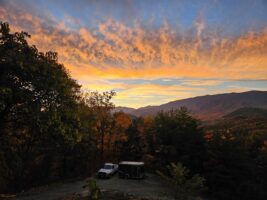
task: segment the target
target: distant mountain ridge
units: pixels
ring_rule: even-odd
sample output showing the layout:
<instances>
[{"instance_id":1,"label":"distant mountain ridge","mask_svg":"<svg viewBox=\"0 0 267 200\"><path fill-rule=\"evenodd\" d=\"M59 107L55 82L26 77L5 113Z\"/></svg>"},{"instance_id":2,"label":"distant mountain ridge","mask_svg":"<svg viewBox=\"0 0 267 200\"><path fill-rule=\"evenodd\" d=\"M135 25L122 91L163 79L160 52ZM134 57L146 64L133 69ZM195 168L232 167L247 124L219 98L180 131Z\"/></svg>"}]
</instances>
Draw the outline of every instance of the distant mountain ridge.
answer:
<instances>
[{"instance_id":1,"label":"distant mountain ridge","mask_svg":"<svg viewBox=\"0 0 267 200\"><path fill-rule=\"evenodd\" d=\"M157 106L149 106L143 107L136 109L125 107L118 107L114 110L118 111L120 110L126 113L137 116L141 116L154 115L160 111L167 111L173 109L177 109L183 106L187 107L191 111L192 115L204 121L208 121L215 120L224 116L240 108L248 107L259 108L267 109L267 91L247 91L249 92L235 93L230 93L211 95L200 96L186 99L173 101L168 103Z\"/></svg>"},{"instance_id":2,"label":"distant mountain ridge","mask_svg":"<svg viewBox=\"0 0 267 200\"><path fill-rule=\"evenodd\" d=\"M117 106L119 107L115 107L114 112L122 112L130 114L136 110L136 109L128 107Z\"/></svg>"}]
</instances>

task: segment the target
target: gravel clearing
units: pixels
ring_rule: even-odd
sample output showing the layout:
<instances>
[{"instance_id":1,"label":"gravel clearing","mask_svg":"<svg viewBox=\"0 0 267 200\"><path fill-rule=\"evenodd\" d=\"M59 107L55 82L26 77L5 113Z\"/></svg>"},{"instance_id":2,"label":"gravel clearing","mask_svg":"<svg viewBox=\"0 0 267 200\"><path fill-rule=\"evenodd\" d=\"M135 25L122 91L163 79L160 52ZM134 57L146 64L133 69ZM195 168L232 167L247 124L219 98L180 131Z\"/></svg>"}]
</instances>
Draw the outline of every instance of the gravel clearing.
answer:
<instances>
[{"instance_id":1,"label":"gravel clearing","mask_svg":"<svg viewBox=\"0 0 267 200\"><path fill-rule=\"evenodd\" d=\"M172 195L173 193L160 178L156 175L148 174L146 178L142 180L125 179L121 179L116 175L115 175L109 179L97 179L97 183L100 188L102 192L110 192L108 191L116 192L128 195L132 195L138 197L151 200L173 200ZM8 198L11 200L57 200L62 199L67 196L75 194L79 194L79 196L86 196L88 193L88 189L83 188L87 179L82 180L65 182L63 183L57 183L32 189L14 198Z\"/></svg>"},{"instance_id":2,"label":"gravel clearing","mask_svg":"<svg viewBox=\"0 0 267 200\"><path fill-rule=\"evenodd\" d=\"M173 193L164 183L159 176L148 174L146 178L141 180L127 179L121 179L116 176L115 176L110 179L103 180L98 178L97 182L102 191L115 191L143 198L161 200L170 200L174 198L171 198Z\"/></svg>"}]
</instances>

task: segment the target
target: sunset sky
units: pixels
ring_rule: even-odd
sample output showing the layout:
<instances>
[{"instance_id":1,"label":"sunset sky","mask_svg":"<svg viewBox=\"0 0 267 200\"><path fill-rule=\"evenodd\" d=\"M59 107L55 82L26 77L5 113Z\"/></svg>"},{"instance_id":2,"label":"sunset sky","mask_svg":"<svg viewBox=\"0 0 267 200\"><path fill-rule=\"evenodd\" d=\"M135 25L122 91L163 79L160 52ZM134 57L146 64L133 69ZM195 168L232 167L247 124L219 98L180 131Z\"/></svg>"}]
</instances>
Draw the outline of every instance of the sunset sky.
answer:
<instances>
[{"instance_id":1,"label":"sunset sky","mask_svg":"<svg viewBox=\"0 0 267 200\"><path fill-rule=\"evenodd\" d=\"M52 50L59 53L59 62L63 63L73 78L77 79L85 90L96 90L101 91L114 90L118 93L114 100L115 104L120 106L139 107L149 105L156 105L179 99L202 95L253 90L267 90L267 0L178 0L174 1L168 0L64 0L0 0L0 21L9 22L12 31L27 31L31 36L30 43L36 45L39 50L44 51Z\"/></svg>"}]
</instances>

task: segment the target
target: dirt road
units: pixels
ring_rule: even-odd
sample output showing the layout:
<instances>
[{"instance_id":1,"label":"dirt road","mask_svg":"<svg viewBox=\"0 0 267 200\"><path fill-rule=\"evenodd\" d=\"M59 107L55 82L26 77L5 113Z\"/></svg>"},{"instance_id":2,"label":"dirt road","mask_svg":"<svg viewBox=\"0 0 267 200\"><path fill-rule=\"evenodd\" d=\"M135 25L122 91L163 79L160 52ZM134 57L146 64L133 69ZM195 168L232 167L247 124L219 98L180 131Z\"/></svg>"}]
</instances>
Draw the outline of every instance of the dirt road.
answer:
<instances>
[{"instance_id":1,"label":"dirt road","mask_svg":"<svg viewBox=\"0 0 267 200\"><path fill-rule=\"evenodd\" d=\"M170 200L172 195L172 191L165 185L159 177L155 175L149 174L148 177L142 180L121 179L116 176L111 178L112 179L104 180L97 180L98 185L100 186L101 190L108 191L116 191L144 198L162 200Z\"/></svg>"},{"instance_id":2,"label":"dirt road","mask_svg":"<svg viewBox=\"0 0 267 200\"><path fill-rule=\"evenodd\" d=\"M57 183L32 189L31 190L19 195L15 198L9 199L12 200L57 200L75 193L84 194L88 193L88 190L82 188L85 184L85 180L81 180L79 181L72 181L64 183Z\"/></svg>"},{"instance_id":3,"label":"dirt road","mask_svg":"<svg viewBox=\"0 0 267 200\"><path fill-rule=\"evenodd\" d=\"M101 180L97 179L97 183L102 191L113 191L120 192L125 194L132 195L139 197L158 200L172 200L171 195L172 197L172 192L162 181L159 177L155 175L149 174L148 177L142 180L131 180L119 179L116 175L109 179ZM65 183L61 183L53 184L47 186L34 189L27 192L12 199L13 200L57 200L72 194L80 194L84 196L88 193L88 189L83 189L83 185L85 185L85 180L78 181L74 181Z\"/></svg>"}]
</instances>

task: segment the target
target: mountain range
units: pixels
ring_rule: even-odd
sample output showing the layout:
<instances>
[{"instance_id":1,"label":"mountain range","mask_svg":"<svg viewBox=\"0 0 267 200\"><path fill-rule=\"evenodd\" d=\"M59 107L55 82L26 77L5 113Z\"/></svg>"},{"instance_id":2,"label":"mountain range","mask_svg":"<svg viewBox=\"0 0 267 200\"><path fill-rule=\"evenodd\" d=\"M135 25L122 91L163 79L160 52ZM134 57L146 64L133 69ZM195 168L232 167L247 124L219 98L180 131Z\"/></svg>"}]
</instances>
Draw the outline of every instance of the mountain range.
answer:
<instances>
[{"instance_id":1,"label":"mountain range","mask_svg":"<svg viewBox=\"0 0 267 200\"><path fill-rule=\"evenodd\" d=\"M167 111L173 109L177 109L184 106L188 108L191 114L197 118L203 121L211 121L216 120L238 109L243 108L260 108L267 109L267 91L247 91L249 92L235 93L230 93L211 95L200 96L196 97L179 100L169 102L161 105L155 106L150 106L142 107L137 109L126 107L116 107L114 111L121 111L131 115L139 117L140 116L145 116L154 115L160 111Z\"/></svg>"}]
</instances>

